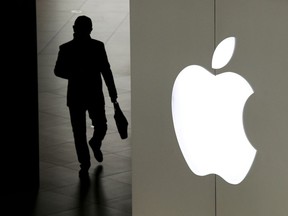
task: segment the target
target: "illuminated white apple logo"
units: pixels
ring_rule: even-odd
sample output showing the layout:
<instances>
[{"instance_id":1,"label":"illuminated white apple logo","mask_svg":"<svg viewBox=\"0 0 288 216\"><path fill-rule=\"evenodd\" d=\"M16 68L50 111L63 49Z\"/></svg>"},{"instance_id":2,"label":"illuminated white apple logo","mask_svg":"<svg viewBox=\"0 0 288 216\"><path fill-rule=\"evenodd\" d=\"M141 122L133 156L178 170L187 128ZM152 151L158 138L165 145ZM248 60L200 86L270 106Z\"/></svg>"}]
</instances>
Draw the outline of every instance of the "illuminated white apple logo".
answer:
<instances>
[{"instance_id":1,"label":"illuminated white apple logo","mask_svg":"<svg viewBox=\"0 0 288 216\"><path fill-rule=\"evenodd\" d=\"M210 174L216 174L220 176L230 184L239 184L246 176L250 169L256 155L256 151L247 139L243 124L243 110L248 97L253 94L253 90L247 81L239 75L233 72L226 72L215 76L204 68L197 65L192 65L183 69L176 78L173 88L172 97L172 113L174 126L176 135L181 151L190 169L197 175L202 176ZM219 69L225 66L230 60L233 54L235 45L235 37L229 37L222 41L217 47L213 55L212 64L212 69Z\"/></svg>"}]
</instances>

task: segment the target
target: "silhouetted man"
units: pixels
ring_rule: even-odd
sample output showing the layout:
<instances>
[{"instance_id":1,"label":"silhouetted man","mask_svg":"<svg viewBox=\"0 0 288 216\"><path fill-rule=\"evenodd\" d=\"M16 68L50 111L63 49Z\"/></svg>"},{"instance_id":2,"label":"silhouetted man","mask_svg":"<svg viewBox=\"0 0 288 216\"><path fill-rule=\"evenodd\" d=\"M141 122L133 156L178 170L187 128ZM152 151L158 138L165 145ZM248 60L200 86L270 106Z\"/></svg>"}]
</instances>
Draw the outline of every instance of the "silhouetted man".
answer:
<instances>
[{"instance_id":1,"label":"silhouetted man","mask_svg":"<svg viewBox=\"0 0 288 216\"><path fill-rule=\"evenodd\" d=\"M92 29L92 20L86 16L79 16L75 21L73 28L74 30L74 39L60 46L57 60L54 71L55 75L68 80L67 101L67 105L69 108L71 123L73 131L75 145L78 159L81 168L79 172L80 177L88 174L88 170L91 165L86 133L86 111L87 111L94 127L94 132L92 137L88 142L93 151L96 159L99 163L103 161L103 156L100 148L107 131L107 122L105 112L105 102L102 87L102 81L101 74L104 79L109 92L109 95L112 103L117 103L117 94L111 69L103 43L90 37Z\"/></svg>"}]
</instances>

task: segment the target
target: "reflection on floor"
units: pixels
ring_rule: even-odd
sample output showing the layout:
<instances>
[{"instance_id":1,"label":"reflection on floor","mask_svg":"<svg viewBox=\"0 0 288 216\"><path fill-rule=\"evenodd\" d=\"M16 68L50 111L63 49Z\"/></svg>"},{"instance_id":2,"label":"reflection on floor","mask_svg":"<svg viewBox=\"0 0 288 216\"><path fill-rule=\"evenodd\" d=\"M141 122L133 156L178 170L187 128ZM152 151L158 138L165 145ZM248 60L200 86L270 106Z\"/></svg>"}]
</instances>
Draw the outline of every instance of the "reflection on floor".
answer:
<instances>
[{"instance_id":1,"label":"reflection on floor","mask_svg":"<svg viewBox=\"0 0 288 216\"><path fill-rule=\"evenodd\" d=\"M68 111L66 104L66 89L67 81L56 77L53 72L59 45L72 39L73 31L72 27L75 19L78 15L87 15L93 20L93 26L92 37L105 43L106 48L118 91L120 105L130 123L130 75L129 0L37 0L38 67L39 91L40 155L40 188L34 212L35 216L47 215L52 216L87 216L94 215L108 216L112 215L119 216L132 215L131 196L131 147L130 138L122 141L118 133L113 116L114 112L105 84L104 89L106 100L106 111L108 122L108 133L103 143L104 160L100 165L96 160L92 160L92 165L90 169L90 182L80 182L78 175L79 166L77 161ZM87 133L89 137L92 133L91 122L87 118Z\"/></svg>"}]
</instances>

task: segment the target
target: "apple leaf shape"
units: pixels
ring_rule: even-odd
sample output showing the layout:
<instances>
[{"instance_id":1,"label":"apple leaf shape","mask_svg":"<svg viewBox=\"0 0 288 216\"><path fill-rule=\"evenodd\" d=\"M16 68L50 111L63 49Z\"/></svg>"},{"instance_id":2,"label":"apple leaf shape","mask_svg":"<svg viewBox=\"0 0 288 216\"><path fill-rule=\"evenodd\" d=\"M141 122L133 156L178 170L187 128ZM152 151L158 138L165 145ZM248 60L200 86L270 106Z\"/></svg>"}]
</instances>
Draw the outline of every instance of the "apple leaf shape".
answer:
<instances>
[{"instance_id":1,"label":"apple leaf shape","mask_svg":"<svg viewBox=\"0 0 288 216\"><path fill-rule=\"evenodd\" d=\"M235 37L228 37L218 44L213 54L212 61L212 68L215 69L220 69L227 65L233 55L235 47L236 39Z\"/></svg>"}]
</instances>

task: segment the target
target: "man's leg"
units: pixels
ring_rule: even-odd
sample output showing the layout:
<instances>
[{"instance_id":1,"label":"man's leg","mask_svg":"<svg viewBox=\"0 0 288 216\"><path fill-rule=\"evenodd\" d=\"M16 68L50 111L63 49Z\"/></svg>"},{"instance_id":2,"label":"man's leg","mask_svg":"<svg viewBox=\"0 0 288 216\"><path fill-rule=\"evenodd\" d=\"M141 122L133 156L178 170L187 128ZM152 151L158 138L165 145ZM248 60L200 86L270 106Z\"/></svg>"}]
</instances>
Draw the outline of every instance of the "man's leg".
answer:
<instances>
[{"instance_id":1,"label":"man's leg","mask_svg":"<svg viewBox=\"0 0 288 216\"><path fill-rule=\"evenodd\" d=\"M102 162L103 160L103 155L101 149L102 141L104 138L106 134L107 130L107 120L106 118L104 105L100 107L93 107L93 106L88 108L89 116L92 121L92 125L94 126L94 130L93 135L89 142L89 144L91 147L94 153L94 155L96 159L98 162Z\"/></svg>"},{"instance_id":2,"label":"man's leg","mask_svg":"<svg viewBox=\"0 0 288 216\"><path fill-rule=\"evenodd\" d=\"M77 154L78 160L80 164L81 170L79 174L87 172L91 165L90 160L89 148L88 147L86 133L86 109L78 107L69 107L70 114L70 118L73 131L75 145Z\"/></svg>"}]
</instances>

